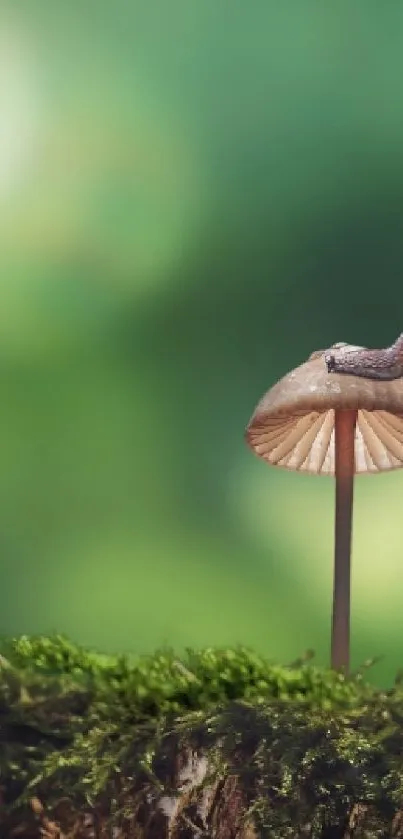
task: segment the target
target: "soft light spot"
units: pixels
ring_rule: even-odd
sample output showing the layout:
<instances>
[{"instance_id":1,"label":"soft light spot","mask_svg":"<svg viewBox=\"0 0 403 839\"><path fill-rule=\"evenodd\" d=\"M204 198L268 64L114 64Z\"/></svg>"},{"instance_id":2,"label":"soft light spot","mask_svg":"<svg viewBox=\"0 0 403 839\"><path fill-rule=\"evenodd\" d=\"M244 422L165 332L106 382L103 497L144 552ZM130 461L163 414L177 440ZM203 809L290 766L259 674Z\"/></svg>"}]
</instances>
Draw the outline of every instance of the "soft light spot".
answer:
<instances>
[{"instance_id":1,"label":"soft light spot","mask_svg":"<svg viewBox=\"0 0 403 839\"><path fill-rule=\"evenodd\" d=\"M238 481L233 497L237 517L242 519L251 540L260 542L260 547L267 546L268 556L273 545L280 545L287 564L284 573L299 585L302 596L319 608L327 604L330 611L333 571L335 492L334 479L289 473L276 469L259 470L254 467ZM401 529L401 507L403 492L403 471L397 470L386 474L358 476L355 481L352 559L353 616L367 622L372 628L375 619L385 631L403 629L403 618L401 610L401 592L403 584L403 573Z\"/></svg>"},{"instance_id":2,"label":"soft light spot","mask_svg":"<svg viewBox=\"0 0 403 839\"><path fill-rule=\"evenodd\" d=\"M14 190L21 185L35 154L39 130L39 104L38 81L36 75L37 68L28 42L16 28L2 20L0 30L0 201L12 195Z\"/></svg>"}]
</instances>

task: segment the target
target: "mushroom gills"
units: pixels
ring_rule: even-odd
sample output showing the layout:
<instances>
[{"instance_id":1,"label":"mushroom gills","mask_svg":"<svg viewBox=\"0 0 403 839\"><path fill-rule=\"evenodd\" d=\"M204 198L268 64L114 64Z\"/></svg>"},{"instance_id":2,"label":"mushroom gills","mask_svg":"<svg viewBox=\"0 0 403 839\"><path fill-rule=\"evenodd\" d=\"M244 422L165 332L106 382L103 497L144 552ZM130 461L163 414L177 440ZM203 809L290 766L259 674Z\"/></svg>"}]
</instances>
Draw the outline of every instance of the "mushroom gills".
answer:
<instances>
[{"instance_id":1,"label":"mushroom gills","mask_svg":"<svg viewBox=\"0 0 403 839\"><path fill-rule=\"evenodd\" d=\"M287 417L280 415L272 417L251 431L251 441L258 455L271 464L294 470L305 471L318 474L335 474L334 409L322 412L315 412ZM361 473L395 469L403 466L403 414L394 414L381 410L371 411L360 409L358 414L355 436L355 473Z\"/></svg>"}]
</instances>

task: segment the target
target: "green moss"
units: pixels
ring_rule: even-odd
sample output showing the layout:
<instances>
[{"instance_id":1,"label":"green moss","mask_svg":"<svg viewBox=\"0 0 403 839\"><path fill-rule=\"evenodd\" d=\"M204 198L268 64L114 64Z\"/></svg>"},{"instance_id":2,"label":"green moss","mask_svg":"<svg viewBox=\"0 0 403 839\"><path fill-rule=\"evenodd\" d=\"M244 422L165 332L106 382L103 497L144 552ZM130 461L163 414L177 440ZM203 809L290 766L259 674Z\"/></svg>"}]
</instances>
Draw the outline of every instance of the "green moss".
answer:
<instances>
[{"instance_id":1,"label":"green moss","mask_svg":"<svg viewBox=\"0 0 403 839\"><path fill-rule=\"evenodd\" d=\"M32 821L31 797L40 799L50 813L57 813L63 799L72 819L91 807L102 819L121 824L162 791L178 790L177 754L207 754L210 768L206 784L236 777L244 815L253 818L259 836L289 837L294 824L310 824L311 836L324 837L327 824L345 826L358 802L372 826L362 836L379 836L400 809L403 791L403 693L400 685L385 693L365 683L362 672L349 677L316 667L309 659L287 667L278 666L243 648L190 651L179 660L170 649L130 660L125 657L104 657L80 648L64 638L22 638L4 641L0 647L0 769L4 804L3 827Z\"/></svg>"},{"instance_id":2,"label":"green moss","mask_svg":"<svg viewBox=\"0 0 403 839\"><path fill-rule=\"evenodd\" d=\"M70 677L80 684L96 691L98 696L118 702L120 710L128 704L131 712L149 717L172 711L179 712L205 708L217 703L240 699L246 699L261 702L271 699L296 700L318 705L322 707L349 706L372 694L373 690L363 682L361 674L347 679L343 675L321 669L310 663L310 656L287 667L273 664L247 648L225 649L209 648L198 652L188 649L185 656L180 659L169 649L158 651L152 655L129 659L123 656L102 656L79 647L62 636L51 637L23 637L2 642L0 650L10 663L26 676L30 672L57 677Z\"/></svg>"}]
</instances>

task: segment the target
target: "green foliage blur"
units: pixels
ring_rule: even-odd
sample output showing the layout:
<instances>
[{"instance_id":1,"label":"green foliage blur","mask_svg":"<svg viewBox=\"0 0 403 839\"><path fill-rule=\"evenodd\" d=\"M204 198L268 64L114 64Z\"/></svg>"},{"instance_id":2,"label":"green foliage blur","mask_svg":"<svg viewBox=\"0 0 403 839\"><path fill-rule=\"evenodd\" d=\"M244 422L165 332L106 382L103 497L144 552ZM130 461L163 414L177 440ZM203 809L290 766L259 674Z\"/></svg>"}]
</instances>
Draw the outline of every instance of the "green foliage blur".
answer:
<instances>
[{"instance_id":1,"label":"green foliage blur","mask_svg":"<svg viewBox=\"0 0 403 839\"><path fill-rule=\"evenodd\" d=\"M314 648L319 662L328 663L333 549L333 481L284 473L259 463L245 447L242 432L259 397L277 378L317 349L341 340L375 347L390 344L402 330L403 106L401 92L403 8L399 6L236 3L140 2L58 3L14 0L1 6L0 19L0 366L2 385L0 422L0 634L60 632L107 652L149 652L166 644L177 649L244 644L280 662ZM403 663L401 589L403 585L401 515L403 473L357 479L353 556L353 664L384 654L372 678L385 685Z\"/></svg>"}]
</instances>

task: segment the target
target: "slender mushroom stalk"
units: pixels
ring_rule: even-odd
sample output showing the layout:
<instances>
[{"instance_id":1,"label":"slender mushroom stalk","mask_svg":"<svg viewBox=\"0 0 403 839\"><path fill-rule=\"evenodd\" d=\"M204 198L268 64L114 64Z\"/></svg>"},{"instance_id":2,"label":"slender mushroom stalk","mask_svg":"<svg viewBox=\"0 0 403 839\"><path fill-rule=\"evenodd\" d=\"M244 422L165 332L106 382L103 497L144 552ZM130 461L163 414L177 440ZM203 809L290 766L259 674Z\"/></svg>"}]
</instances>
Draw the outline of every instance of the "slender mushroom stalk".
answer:
<instances>
[{"instance_id":1,"label":"slender mushroom stalk","mask_svg":"<svg viewBox=\"0 0 403 839\"><path fill-rule=\"evenodd\" d=\"M342 343L335 344L328 349L314 352L306 362L285 376L266 393L257 406L246 430L246 440L255 453L270 464L293 470L336 476L335 540L331 664L333 668L348 671L350 654L350 621L351 547L354 474L359 473L374 473L403 467L403 333L390 348L371 350Z\"/></svg>"},{"instance_id":2,"label":"slender mushroom stalk","mask_svg":"<svg viewBox=\"0 0 403 839\"><path fill-rule=\"evenodd\" d=\"M332 632L331 651L331 668L338 669L344 667L347 671L349 667L350 643L350 598L351 576L351 551L353 492L355 465L355 430L357 418L357 410L335 410L335 466L336 488L335 543Z\"/></svg>"},{"instance_id":3,"label":"slender mushroom stalk","mask_svg":"<svg viewBox=\"0 0 403 839\"><path fill-rule=\"evenodd\" d=\"M335 466L336 488L335 547L332 632L331 664L334 669L344 668L348 672L350 651L351 551L353 492L355 467L355 431L358 413L354 410L335 410ZM346 345L340 344L333 348L337 352L326 352L325 356L328 372L338 372L368 378L390 381L403 375L403 335L401 335L391 347L382 350L345 350Z\"/></svg>"}]
</instances>

